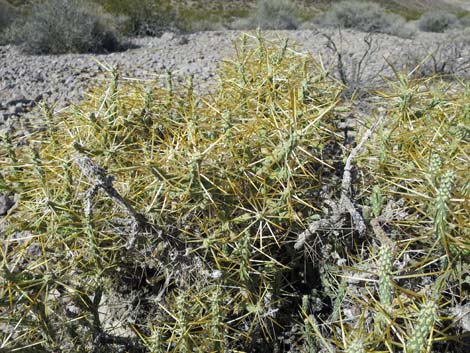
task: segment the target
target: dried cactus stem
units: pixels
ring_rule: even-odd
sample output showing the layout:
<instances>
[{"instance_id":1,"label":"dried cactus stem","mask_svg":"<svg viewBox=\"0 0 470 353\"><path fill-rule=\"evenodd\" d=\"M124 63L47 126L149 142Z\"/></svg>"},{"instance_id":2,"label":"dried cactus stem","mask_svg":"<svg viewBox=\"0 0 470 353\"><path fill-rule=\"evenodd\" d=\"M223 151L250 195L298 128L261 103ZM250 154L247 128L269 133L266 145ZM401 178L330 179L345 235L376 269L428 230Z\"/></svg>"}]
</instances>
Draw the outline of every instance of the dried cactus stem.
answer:
<instances>
[{"instance_id":1,"label":"dried cactus stem","mask_svg":"<svg viewBox=\"0 0 470 353\"><path fill-rule=\"evenodd\" d=\"M345 212L349 213L358 232L362 234L367 230L361 214L356 209L349 196L349 191L351 186L353 162L357 157L364 147L364 145L385 118L383 114L364 134L360 142L351 152L347 159L345 164L341 186L341 197L338 203L334 202L331 202L332 206L335 210L331 218L317 220L311 223L306 230L299 234L295 243L294 248L298 250L303 247L306 241L319 229L329 227L329 226L336 227L340 217L337 216Z\"/></svg>"},{"instance_id":2,"label":"dried cactus stem","mask_svg":"<svg viewBox=\"0 0 470 353\"><path fill-rule=\"evenodd\" d=\"M85 215L91 215L92 211L92 199L99 189L103 190L111 199L126 210L133 221L133 226L132 233L128 242L128 248L131 248L139 232L146 229L154 231L153 226L150 225L145 217L136 211L129 201L128 201L121 196L113 186L114 177L106 174L107 173L88 157L83 157L81 158L77 158L76 161L83 174L92 180L94 180L92 187L87 190L85 194L86 200Z\"/></svg>"},{"instance_id":3,"label":"dried cactus stem","mask_svg":"<svg viewBox=\"0 0 470 353\"><path fill-rule=\"evenodd\" d=\"M341 194L340 207L345 210L349 212L358 231L361 235L365 232L366 228L364 221L360 213L356 209L349 196L351 186L352 178L352 172L353 162L358 156L364 147L365 144L375 131L385 118L383 114L379 119L377 119L371 127L365 132L360 141L358 145L352 150L347 159L344 168L342 181L341 186Z\"/></svg>"}]
</instances>

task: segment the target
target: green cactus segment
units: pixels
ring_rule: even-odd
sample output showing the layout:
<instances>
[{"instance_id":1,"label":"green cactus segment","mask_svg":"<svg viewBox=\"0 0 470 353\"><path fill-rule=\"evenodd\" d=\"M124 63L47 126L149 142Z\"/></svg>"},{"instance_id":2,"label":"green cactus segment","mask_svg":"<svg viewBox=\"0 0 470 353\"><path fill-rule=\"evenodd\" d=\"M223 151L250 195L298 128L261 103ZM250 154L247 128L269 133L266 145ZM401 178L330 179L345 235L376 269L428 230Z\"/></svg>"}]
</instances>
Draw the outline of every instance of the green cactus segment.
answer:
<instances>
[{"instance_id":1,"label":"green cactus segment","mask_svg":"<svg viewBox=\"0 0 470 353\"><path fill-rule=\"evenodd\" d=\"M437 312L438 308L437 304L433 301L429 301L424 304L419 313L418 319L415 326L410 339L407 341L406 348L406 353L421 353L426 351L430 335L434 327L435 322L437 319Z\"/></svg>"},{"instance_id":2,"label":"green cactus segment","mask_svg":"<svg viewBox=\"0 0 470 353\"><path fill-rule=\"evenodd\" d=\"M438 174L441 169L442 165L442 159L439 154L435 153L432 153L430 157L429 170L430 173L433 178Z\"/></svg>"},{"instance_id":3,"label":"green cactus segment","mask_svg":"<svg viewBox=\"0 0 470 353\"><path fill-rule=\"evenodd\" d=\"M391 246L385 243L380 249L378 256L378 264L379 286L379 296L380 302L383 307L385 311L390 312L393 297L392 290L393 290L392 283L392 275L393 263L394 259Z\"/></svg>"},{"instance_id":4,"label":"green cactus segment","mask_svg":"<svg viewBox=\"0 0 470 353\"><path fill-rule=\"evenodd\" d=\"M442 177L439 189L438 188L436 199L434 222L436 229L436 236L441 239L446 236L447 224L447 220L449 211L449 207L448 203L451 197L456 178L456 175L454 171L447 171Z\"/></svg>"}]
</instances>

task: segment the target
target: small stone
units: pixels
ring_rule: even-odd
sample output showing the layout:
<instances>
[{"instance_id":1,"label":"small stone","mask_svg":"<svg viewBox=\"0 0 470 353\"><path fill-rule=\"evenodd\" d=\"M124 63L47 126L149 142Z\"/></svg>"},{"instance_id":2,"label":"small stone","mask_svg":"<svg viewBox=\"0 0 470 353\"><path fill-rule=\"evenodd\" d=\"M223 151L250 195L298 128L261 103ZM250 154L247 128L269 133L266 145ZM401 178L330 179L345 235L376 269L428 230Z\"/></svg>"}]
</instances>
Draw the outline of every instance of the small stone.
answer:
<instances>
[{"instance_id":1,"label":"small stone","mask_svg":"<svg viewBox=\"0 0 470 353\"><path fill-rule=\"evenodd\" d=\"M178 41L177 44L181 45L185 45L189 43L189 39L185 36L183 35L181 36L180 36Z\"/></svg>"},{"instance_id":2,"label":"small stone","mask_svg":"<svg viewBox=\"0 0 470 353\"><path fill-rule=\"evenodd\" d=\"M16 106L14 105L12 105L8 107L8 115L15 115L16 113Z\"/></svg>"},{"instance_id":3,"label":"small stone","mask_svg":"<svg viewBox=\"0 0 470 353\"><path fill-rule=\"evenodd\" d=\"M20 103L23 104L25 104L29 102L29 100L23 95L17 95L19 96L14 96L13 98L9 100L7 104L10 106L15 106Z\"/></svg>"},{"instance_id":4,"label":"small stone","mask_svg":"<svg viewBox=\"0 0 470 353\"><path fill-rule=\"evenodd\" d=\"M24 112L25 111L23 103L17 103L14 107L13 111L14 113L14 114L18 115Z\"/></svg>"},{"instance_id":5,"label":"small stone","mask_svg":"<svg viewBox=\"0 0 470 353\"><path fill-rule=\"evenodd\" d=\"M160 38L162 40L168 41L172 41L175 37L175 34L171 32L164 32Z\"/></svg>"},{"instance_id":6,"label":"small stone","mask_svg":"<svg viewBox=\"0 0 470 353\"><path fill-rule=\"evenodd\" d=\"M12 208L15 203L13 198L10 194L6 193L0 193L0 216L5 216L10 209Z\"/></svg>"},{"instance_id":7,"label":"small stone","mask_svg":"<svg viewBox=\"0 0 470 353\"><path fill-rule=\"evenodd\" d=\"M38 102L42 101L43 97L43 94L39 94L34 98L34 102L36 103L40 103Z\"/></svg>"}]
</instances>

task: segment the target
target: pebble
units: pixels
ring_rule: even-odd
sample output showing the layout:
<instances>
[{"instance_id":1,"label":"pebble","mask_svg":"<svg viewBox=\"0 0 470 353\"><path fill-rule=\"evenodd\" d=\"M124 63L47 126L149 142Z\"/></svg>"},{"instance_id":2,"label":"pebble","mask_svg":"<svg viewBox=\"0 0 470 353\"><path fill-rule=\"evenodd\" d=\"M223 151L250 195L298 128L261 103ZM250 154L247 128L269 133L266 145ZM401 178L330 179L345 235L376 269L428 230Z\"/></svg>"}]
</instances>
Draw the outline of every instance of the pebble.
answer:
<instances>
[{"instance_id":1,"label":"pebble","mask_svg":"<svg viewBox=\"0 0 470 353\"><path fill-rule=\"evenodd\" d=\"M0 193L0 216L4 216L7 214L8 210L14 206L14 199L10 194L6 193Z\"/></svg>"}]
</instances>

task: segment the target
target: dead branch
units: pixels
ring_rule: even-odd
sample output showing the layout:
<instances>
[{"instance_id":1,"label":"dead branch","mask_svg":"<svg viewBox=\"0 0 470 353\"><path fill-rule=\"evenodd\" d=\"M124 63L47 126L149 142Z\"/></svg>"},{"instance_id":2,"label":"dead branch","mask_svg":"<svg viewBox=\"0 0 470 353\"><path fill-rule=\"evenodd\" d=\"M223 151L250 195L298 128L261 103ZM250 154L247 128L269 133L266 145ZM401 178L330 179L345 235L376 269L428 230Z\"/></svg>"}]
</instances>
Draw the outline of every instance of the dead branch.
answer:
<instances>
[{"instance_id":1,"label":"dead branch","mask_svg":"<svg viewBox=\"0 0 470 353\"><path fill-rule=\"evenodd\" d=\"M350 215L357 231L362 235L366 230L366 226L361 214L357 210L349 195L351 187L353 162L362 150L366 142L381 123L385 117L383 114L364 134L360 142L351 152L346 161L343 174L341 186L341 196L339 201L330 206L333 210L337 210L328 218L318 220L311 223L306 230L299 234L296 242L293 247L297 250L303 247L306 241L319 230L322 229L334 227L338 222L338 215L346 213Z\"/></svg>"},{"instance_id":2,"label":"dead branch","mask_svg":"<svg viewBox=\"0 0 470 353\"><path fill-rule=\"evenodd\" d=\"M366 87L366 83L376 79L384 70L386 66L385 62L379 69L372 70L368 64L370 60L379 50L379 46L376 39L371 32L364 36L363 40L366 46L362 53L350 53L343 49L343 35L340 29L339 31L339 40L335 41L332 36L326 33L320 33L326 40L326 48L330 49L336 57L336 70L340 80L348 89L345 91L350 93L362 88ZM346 58L350 57L350 61L346 62Z\"/></svg>"}]
</instances>

